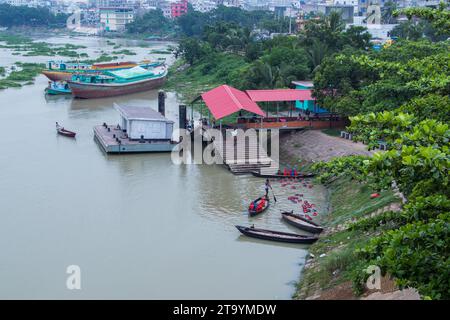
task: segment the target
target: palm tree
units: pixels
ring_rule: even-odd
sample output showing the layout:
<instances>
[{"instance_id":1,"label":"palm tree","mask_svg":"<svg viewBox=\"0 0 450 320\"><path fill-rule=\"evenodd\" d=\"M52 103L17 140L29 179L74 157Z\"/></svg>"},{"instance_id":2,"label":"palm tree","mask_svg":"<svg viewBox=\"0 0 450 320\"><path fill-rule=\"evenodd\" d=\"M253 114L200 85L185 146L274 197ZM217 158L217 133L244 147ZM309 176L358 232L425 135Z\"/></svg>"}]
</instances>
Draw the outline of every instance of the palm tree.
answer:
<instances>
[{"instance_id":1,"label":"palm tree","mask_svg":"<svg viewBox=\"0 0 450 320\"><path fill-rule=\"evenodd\" d=\"M385 3L381 10L382 12L382 22L386 24L391 24L395 22L395 19L393 14L397 7L396 3L392 2L393 1L389 1Z\"/></svg>"},{"instance_id":2,"label":"palm tree","mask_svg":"<svg viewBox=\"0 0 450 320\"><path fill-rule=\"evenodd\" d=\"M317 39L313 39L313 43L311 47L312 48L307 49L307 53L311 63L313 67L313 73L322 61L326 56L328 52L328 47L326 43L322 42Z\"/></svg>"},{"instance_id":3,"label":"palm tree","mask_svg":"<svg viewBox=\"0 0 450 320\"><path fill-rule=\"evenodd\" d=\"M334 10L330 12L330 13L326 19L326 24L330 32L334 33L338 33L342 32L345 28L345 23L342 18L342 14L340 11Z\"/></svg>"}]
</instances>

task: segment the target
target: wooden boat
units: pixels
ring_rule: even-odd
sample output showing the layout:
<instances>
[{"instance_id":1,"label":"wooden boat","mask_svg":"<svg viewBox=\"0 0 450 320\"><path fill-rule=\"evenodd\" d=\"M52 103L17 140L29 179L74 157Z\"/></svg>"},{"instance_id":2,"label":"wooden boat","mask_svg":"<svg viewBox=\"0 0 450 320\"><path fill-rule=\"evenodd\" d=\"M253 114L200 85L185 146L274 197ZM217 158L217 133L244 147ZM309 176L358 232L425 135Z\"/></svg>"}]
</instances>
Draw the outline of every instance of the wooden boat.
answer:
<instances>
[{"instance_id":1,"label":"wooden boat","mask_svg":"<svg viewBox=\"0 0 450 320\"><path fill-rule=\"evenodd\" d=\"M66 128L62 127L57 123L56 124L56 129L58 134L65 136L74 138L76 135L76 133L65 129Z\"/></svg>"},{"instance_id":2,"label":"wooden boat","mask_svg":"<svg viewBox=\"0 0 450 320\"><path fill-rule=\"evenodd\" d=\"M82 63L68 63L61 61L49 61L47 64L47 69L42 72L46 77L52 81L69 81L75 73L86 73L86 72L99 74L105 71L113 71L117 70L128 69L138 66L138 65L144 68L150 68L158 66L162 64L160 61L154 62L145 59L142 63L137 63L128 61L124 62L101 63L91 64L93 65Z\"/></svg>"},{"instance_id":3,"label":"wooden boat","mask_svg":"<svg viewBox=\"0 0 450 320\"><path fill-rule=\"evenodd\" d=\"M323 231L323 227L322 227L315 223L304 218L299 215L295 214L292 212L281 212L283 220L292 225L302 230L312 233L320 233Z\"/></svg>"},{"instance_id":4,"label":"wooden boat","mask_svg":"<svg viewBox=\"0 0 450 320\"><path fill-rule=\"evenodd\" d=\"M48 86L45 90L45 93L51 95L58 95L71 94L71 91L67 83L63 82L58 82L50 81Z\"/></svg>"},{"instance_id":5,"label":"wooden boat","mask_svg":"<svg viewBox=\"0 0 450 320\"><path fill-rule=\"evenodd\" d=\"M251 227L247 227L236 225L236 228L243 234L250 237L266 240L291 243L307 244L311 244L315 242L319 238L310 236L300 235L296 234L270 230L262 229Z\"/></svg>"},{"instance_id":6,"label":"wooden boat","mask_svg":"<svg viewBox=\"0 0 450 320\"><path fill-rule=\"evenodd\" d=\"M316 175L313 173L299 173L295 176L288 175L286 176L282 174L276 174L270 175L266 174L262 174L258 172L253 171L252 174L254 176L264 178L279 179L284 178L289 179L289 178L293 179L306 178L314 177Z\"/></svg>"},{"instance_id":7,"label":"wooden boat","mask_svg":"<svg viewBox=\"0 0 450 320\"><path fill-rule=\"evenodd\" d=\"M83 74L74 75L68 83L73 95L78 98L96 98L116 96L151 90L160 87L164 84L167 74L167 67L161 66L147 70L138 66L133 68L115 71L110 71L102 73L101 75Z\"/></svg>"},{"instance_id":8,"label":"wooden boat","mask_svg":"<svg viewBox=\"0 0 450 320\"><path fill-rule=\"evenodd\" d=\"M62 61L47 61L47 69L42 72L46 77L52 81L56 82L63 81L67 81L71 79L72 75L76 72L80 72L90 70L92 66L88 64L82 63L69 63Z\"/></svg>"},{"instance_id":9,"label":"wooden boat","mask_svg":"<svg viewBox=\"0 0 450 320\"><path fill-rule=\"evenodd\" d=\"M259 210L254 209L250 209L250 207L249 206L248 212L250 216L254 216L261 213L267 209L270 205L270 199L267 197L267 198L264 196L258 198L255 200L251 202L253 203L257 203L264 198L265 198L265 206L263 207Z\"/></svg>"}]
</instances>

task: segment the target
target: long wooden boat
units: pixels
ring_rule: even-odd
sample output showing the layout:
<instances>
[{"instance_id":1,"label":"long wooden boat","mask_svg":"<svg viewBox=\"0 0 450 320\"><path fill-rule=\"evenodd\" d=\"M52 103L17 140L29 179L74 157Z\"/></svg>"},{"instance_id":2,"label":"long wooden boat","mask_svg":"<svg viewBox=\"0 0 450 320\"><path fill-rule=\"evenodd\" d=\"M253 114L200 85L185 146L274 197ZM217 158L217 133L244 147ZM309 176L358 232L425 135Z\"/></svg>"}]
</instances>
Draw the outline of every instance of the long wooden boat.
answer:
<instances>
[{"instance_id":1,"label":"long wooden boat","mask_svg":"<svg viewBox=\"0 0 450 320\"><path fill-rule=\"evenodd\" d=\"M133 68L116 71L109 71L99 75L82 74L74 75L68 83L73 95L78 98L96 98L116 96L152 90L161 87L165 82L167 74L167 68L163 65L150 70L146 70L138 66Z\"/></svg>"},{"instance_id":2,"label":"long wooden boat","mask_svg":"<svg viewBox=\"0 0 450 320\"><path fill-rule=\"evenodd\" d=\"M304 218L299 215L295 214L292 212L281 212L283 220L292 225L304 231L306 231L312 233L320 233L323 231L323 227L322 227L315 223Z\"/></svg>"},{"instance_id":3,"label":"long wooden boat","mask_svg":"<svg viewBox=\"0 0 450 320\"><path fill-rule=\"evenodd\" d=\"M76 133L72 131L67 130L63 127L59 126L57 122L56 127L57 133L64 136L74 138L76 135Z\"/></svg>"},{"instance_id":4,"label":"long wooden boat","mask_svg":"<svg viewBox=\"0 0 450 320\"><path fill-rule=\"evenodd\" d=\"M263 199L264 197L265 201L265 206L258 210L256 208L252 209L250 209L250 205L248 211L248 212L250 216L254 216L259 214L265 211L270 205L270 199L267 197L263 196L258 198L255 200L251 202L253 203L257 203Z\"/></svg>"},{"instance_id":5,"label":"long wooden boat","mask_svg":"<svg viewBox=\"0 0 450 320\"><path fill-rule=\"evenodd\" d=\"M258 172L252 171L252 175L258 177L266 178L279 179L284 178L289 179L289 178L293 179L308 178L313 177L316 175L313 173L300 173L295 176L279 174L271 174L273 175L267 174L262 174Z\"/></svg>"},{"instance_id":6,"label":"long wooden boat","mask_svg":"<svg viewBox=\"0 0 450 320\"><path fill-rule=\"evenodd\" d=\"M266 240L282 242L304 244L311 244L315 242L319 238L314 237L283 232L256 228L252 227L248 227L236 225L236 228L243 234L250 237Z\"/></svg>"},{"instance_id":7,"label":"long wooden boat","mask_svg":"<svg viewBox=\"0 0 450 320\"><path fill-rule=\"evenodd\" d=\"M82 63L68 63L61 61L49 61L47 64L47 69L42 72L46 77L52 81L69 81L75 73L81 73L88 72L93 73L95 72L100 73L104 71L110 71L126 69L132 68L138 66L138 65L144 68L148 68L157 66L161 64L161 62L153 62L146 60L141 63L137 63L128 61L123 62L101 63L91 64L93 65Z\"/></svg>"}]
</instances>

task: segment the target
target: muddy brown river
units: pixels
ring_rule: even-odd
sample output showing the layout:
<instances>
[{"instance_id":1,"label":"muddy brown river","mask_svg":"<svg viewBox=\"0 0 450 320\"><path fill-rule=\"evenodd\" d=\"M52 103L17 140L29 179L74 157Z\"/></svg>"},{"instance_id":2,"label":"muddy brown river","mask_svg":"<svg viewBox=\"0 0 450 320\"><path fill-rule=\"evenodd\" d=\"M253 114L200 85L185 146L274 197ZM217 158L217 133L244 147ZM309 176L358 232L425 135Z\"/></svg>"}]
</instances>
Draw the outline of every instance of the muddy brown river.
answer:
<instances>
[{"instance_id":1,"label":"muddy brown river","mask_svg":"<svg viewBox=\"0 0 450 320\"><path fill-rule=\"evenodd\" d=\"M320 187L291 189L277 182L273 183L278 202L259 217L249 218L246 209L250 201L262 194L264 180L249 176L234 176L220 165L174 165L169 154L105 155L93 139L93 127L104 122L117 123L119 118L113 102L157 108L157 91L112 98L89 100L74 100L69 97L47 97L43 94L48 80L41 74L32 85L0 91L1 152L0 157L0 299L54 299L289 299L293 293L307 254L307 246L285 245L250 239L240 235L233 225L240 224L296 232L280 220L280 209L298 208L286 198L297 192L303 193L308 201L316 204L320 215L325 211L325 191ZM92 56L113 50L104 39L92 37L59 37L44 40L48 42L82 44L88 47L85 51ZM170 56L148 54L151 49L164 49L169 43L147 43L150 48L143 48L135 41L113 40L138 54L120 59L137 61L143 58L166 57L171 64ZM49 58L13 56L10 50L0 48L0 66L10 66L16 61L44 62ZM68 265L78 265L81 271L81 290L69 290L66 286ZM178 101L175 93L169 93L166 105L166 116L177 123ZM75 140L57 135L54 127L56 121L78 134Z\"/></svg>"}]
</instances>

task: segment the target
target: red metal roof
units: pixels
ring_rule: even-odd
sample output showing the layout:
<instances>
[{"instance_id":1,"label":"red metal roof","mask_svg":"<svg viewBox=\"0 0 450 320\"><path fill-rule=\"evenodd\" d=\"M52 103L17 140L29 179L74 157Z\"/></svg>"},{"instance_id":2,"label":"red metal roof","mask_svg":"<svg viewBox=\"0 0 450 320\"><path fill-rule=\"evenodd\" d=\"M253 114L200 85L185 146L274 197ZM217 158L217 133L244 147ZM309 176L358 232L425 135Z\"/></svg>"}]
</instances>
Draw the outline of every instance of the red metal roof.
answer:
<instances>
[{"instance_id":1,"label":"red metal roof","mask_svg":"<svg viewBox=\"0 0 450 320\"><path fill-rule=\"evenodd\" d=\"M202 94L201 97L214 117L217 120L232 114L241 110L245 110L257 114L261 116L265 116L265 114L254 101L252 101L246 93L236 89L227 85L222 85Z\"/></svg>"},{"instance_id":2,"label":"red metal roof","mask_svg":"<svg viewBox=\"0 0 450 320\"><path fill-rule=\"evenodd\" d=\"M246 92L252 101L257 102L285 101L295 101L316 100L312 96L312 90L286 89L275 89L273 90L246 90Z\"/></svg>"}]
</instances>

